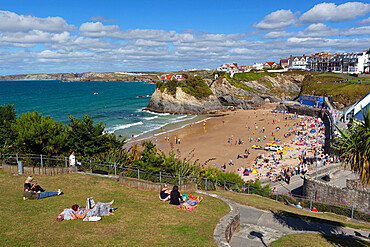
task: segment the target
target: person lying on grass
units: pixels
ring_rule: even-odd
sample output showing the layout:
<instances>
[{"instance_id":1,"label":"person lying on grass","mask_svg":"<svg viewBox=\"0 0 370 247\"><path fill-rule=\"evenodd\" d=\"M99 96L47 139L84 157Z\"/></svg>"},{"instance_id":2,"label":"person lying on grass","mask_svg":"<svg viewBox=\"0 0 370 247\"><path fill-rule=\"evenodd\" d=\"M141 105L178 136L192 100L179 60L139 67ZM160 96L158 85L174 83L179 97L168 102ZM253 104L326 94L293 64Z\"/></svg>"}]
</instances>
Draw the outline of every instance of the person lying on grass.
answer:
<instances>
[{"instance_id":1,"label":"person lying on grass","mask_svg":"<svg viewBox=\"0 0 370 247\"><path fill-rule=\"evenodd\" d=\"M48 191L42 192L36 192L31 190L30 185L26 184L24 185L23 200L31 199L32 200L36 200L45 198L54 196L58 196L62 194L64 193L59 189L58 188L58 192L52 192Z\"/></svg>"},{"instance_id":2,"label":"person lying on grass","mask_svg":"<svg viewBox=\"0 0 370 247\"><path fill-rule=\"evenodd\" d=\"M58 221L67 220L83 219L95 216L98 217L114 215L113 211L116 209L110 207L114 202L114 200L110 201L112 202L106 203L98 202L93 209L80 208L77 204L73 205L71 209L65 209L62 213L58 215L57 219Z\"/></svg>"},{"instance_id":3,"label":"person lying on grass","mask_svg":"<svg viewBox=\"0 0 370 247\"><path fill-rule=\"evenodd\" d=\"M193 196L192 198L194 199L190 199L180 205L180 209L185 210L191 211L192 210L203 200L203 197L198 197L198 198ZM190 196L188 197L190 198Z\"/></svg>"}]
</instances>

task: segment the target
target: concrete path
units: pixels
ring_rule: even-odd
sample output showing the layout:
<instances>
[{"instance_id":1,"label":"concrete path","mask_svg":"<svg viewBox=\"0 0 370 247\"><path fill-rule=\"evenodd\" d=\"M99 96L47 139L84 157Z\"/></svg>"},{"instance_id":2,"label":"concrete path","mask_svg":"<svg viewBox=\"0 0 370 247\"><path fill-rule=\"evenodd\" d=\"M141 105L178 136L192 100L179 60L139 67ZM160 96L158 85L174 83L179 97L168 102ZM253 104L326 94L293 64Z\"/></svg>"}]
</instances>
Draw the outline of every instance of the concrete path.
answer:
<instances>
[{"instance_id":1,"label":"concrete path","mask_svg":"<svg viewBox=\"0 0 370 247\"><path fill-rule=\"evenodd\" d=\"M234 247L255 246L268 246L271 242L276 240L285 235L297 233L307 233L331 235L350 237L359 237L369 241L370 233L345 227L340 227L314 222L309 222L294 218L285 217L261 210L246 206L238 205L240 210L240 221L241 229L238 233L234 234L230 242L230 246Z\"/></svg>"}]
</instances>

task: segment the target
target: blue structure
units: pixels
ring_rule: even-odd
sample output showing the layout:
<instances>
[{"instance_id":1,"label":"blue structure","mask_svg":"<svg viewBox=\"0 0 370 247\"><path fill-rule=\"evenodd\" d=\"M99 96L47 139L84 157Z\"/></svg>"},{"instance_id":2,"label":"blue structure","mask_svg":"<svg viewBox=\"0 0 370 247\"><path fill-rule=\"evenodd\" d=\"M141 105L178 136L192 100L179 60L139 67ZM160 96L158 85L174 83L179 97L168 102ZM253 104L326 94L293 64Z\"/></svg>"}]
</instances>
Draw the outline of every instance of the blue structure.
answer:
<instances>
[{"instance_id":1,"label":"blue structure","mask_svg":"<svg viewBox=\"0 0 370 247\"><path fill-rule=\"evenodd\" d=\"M364 121L363 114L361 109L363 109L365 113L369 110L370 106L370 93L369 93L362 98L356 103L351 107L349 108L345 114L345 120L347 121L351 119L351 118Z\"/></svg>"},{"instance_id":2,"label":"blue structure","mask_svg":"<svg viewBox=\"0 0 370 247\"><path fill-rule=\"evenodd\" d=\"M300 95L300 104L303 105L309 105L315 107L322 108L324 103L324 97L320 96L302 95Z\"/></svg>"}]
</instances>

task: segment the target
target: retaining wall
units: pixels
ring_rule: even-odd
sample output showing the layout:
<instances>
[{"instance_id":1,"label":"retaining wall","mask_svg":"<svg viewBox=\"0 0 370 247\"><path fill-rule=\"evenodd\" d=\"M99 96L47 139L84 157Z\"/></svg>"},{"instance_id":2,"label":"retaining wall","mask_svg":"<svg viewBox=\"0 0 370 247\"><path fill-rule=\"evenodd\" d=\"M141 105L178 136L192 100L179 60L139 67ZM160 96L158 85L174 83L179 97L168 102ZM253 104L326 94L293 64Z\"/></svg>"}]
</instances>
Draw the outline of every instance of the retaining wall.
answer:
<instances>
[{"instance_id":1,"label":"retaining wall","mask_svg":"<svg viewBox=\"0 0 370 247\"><path fill-rule=\"evenodd\" d=\"M66 174L70 173L77 172L77 167L52 167L54 168L48 167L43 167L45 168L37 167L32 167L24 166L23 169L23 173L26 175L33 175L31 174L40 175L51 175ZM4 172L14 173L18 173L18 165L6 164L8 163L2 162L2 168Z\"/></svg>"},{"instance_id":2,"label":"retaining wall","mask_svg":"<svg viewBox=\"0 0 370 247\"><path fill-rule=\"evenodd\" d=\"M147 191L159 191L162 189L163 183L154 183L149 181L141 180L134 178L126 177L121 173L119 177L118 183L123 186L135 189ZM183 185L178 185L179 187L179 191L184 192L193 192L198 189L197 188L197 184L187 184ZM173 185L168 184L168 188L171 190Z\"/></svg>"},{"instance_id":3,"label":"retaining wall","mask_svg":"<svg viewBox=\"0 0 370 247\"><path fill-rule=\"evenodd\" d=\"M349 206L353 206L358 209L365 212L370 212L370 191L366 189L358 188L353 188L349 187L343 188L319 180L315 180L315 171L311 171L305 178L303 186L303 195L316 200L326 202L332 202L346 204ZM336 164L323 167L318 170L318 176L322 175L338 168L341 164Z\"/></svg>"}]
</instances>

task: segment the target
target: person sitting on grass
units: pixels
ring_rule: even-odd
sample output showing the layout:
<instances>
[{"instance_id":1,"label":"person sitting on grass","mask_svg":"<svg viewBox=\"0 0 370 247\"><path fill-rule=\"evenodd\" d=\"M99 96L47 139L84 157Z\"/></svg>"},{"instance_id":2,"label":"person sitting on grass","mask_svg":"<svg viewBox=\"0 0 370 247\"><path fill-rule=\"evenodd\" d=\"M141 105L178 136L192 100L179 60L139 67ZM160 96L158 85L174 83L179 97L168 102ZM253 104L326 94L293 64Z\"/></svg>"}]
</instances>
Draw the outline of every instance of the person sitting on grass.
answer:
<instances>
[{"instance_id":1,"label":"person sitting on grass","mask_svg":"<svg viewBox=\"0 0 370 247\"><path fill-rule=\"evenodd\" d=\"M32 184L33 178L32 176L28 176L26 180L25 179L25 184L23 185L26 185L30 187L30 190L37 192L45 192L45 190L38 185L38 182L37 182L34 184Z\"/></svg>"},{"instance_id":2,"label":"person sitting on grass","mask_svg":"<svg viewBox=\"0 0 370 247\"><path fill-rule=\"evenodd\" d=\"M174 185L172 190L170 194L170 204L175 205L180 205L181 200L182 198L178 190L178 186Z\"/></svg>"},{"instance_id":3,"label":"person sitting on grass","mask_svg":"<svg viewBox=\"0 0 370 247\"><path fill-rule=\"evenodd\" d=\"M181 210L186 210L190 211L194 209L198 204L199 203L203 200L203 197L199 197L199 198L190 199L185 202L179 206Z\"/></svg>"},{"instance_id":4,"label":"person sitting on grass","mask_svg":"<svg viewBox=\"0 0 370 247\"><path fill-rule=\"evenodd\" d=\"M171 191L167 189L169 188L167 186L165 183L164 186L161 191L159 197L160 200L162 201L166 201L170 200L170 195Z\"/></svg>"},{"instance_id":5,"label":"person sitting on grass","mask_svg":"<svg viewBox=\"0 0 370 247\"><path fill-rule=\"evenodd\" d=\"M298 204L296 206L297 208L302 209L301 203L299 201Z\"/></svg>"},{"instance_id":6,"label":"person sitting on grass","mask_svg":"<svg viewBox=\"0 0 370 247\"><path fill-rule=\"evenodd\" d=\"M59 189L58 188L58 192L52 192L48 191L42 192L38 192L32 191L29 185L27 183L24 187L23 198L23 200L31 199L32 200L36 200L45 198L54 196L58 196L62 194L64 193Z\"/></svg>"}]
</instances>

